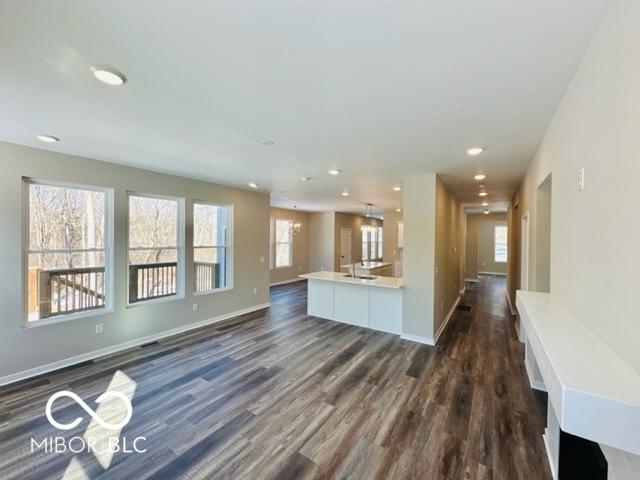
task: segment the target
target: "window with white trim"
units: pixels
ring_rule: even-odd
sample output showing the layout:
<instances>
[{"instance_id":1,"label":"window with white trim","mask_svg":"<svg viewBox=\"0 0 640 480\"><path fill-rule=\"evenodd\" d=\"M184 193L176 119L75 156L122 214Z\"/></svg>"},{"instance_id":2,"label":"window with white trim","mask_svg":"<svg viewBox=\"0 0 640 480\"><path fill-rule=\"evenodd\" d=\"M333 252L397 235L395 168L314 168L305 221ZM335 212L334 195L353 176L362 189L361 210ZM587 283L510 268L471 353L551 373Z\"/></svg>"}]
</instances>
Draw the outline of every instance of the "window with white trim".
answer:
<instances>
[{"instance_id":1,"label":"window with white trim","mask_svg":"<svg viewBox=\"0 0 640 480\"><path fill-rule=\"evenodd\" d=\"M382 257L383 244L382 235L382 227L365 225L361 227L362 241L362 261L369 261L380 260Z\"/></svg>"},{"instance_id":2,"label":"window with white trim","mask_svg":"<svg viewBox=\"0 0 640 480\"><path fill-rule=\"evenodd\" d=\"M293 264L293 243L292 220L287 219L271 218L271 262L272 268L280 268L291 267Z\"/></svg>"},{"instance_id":3,"label":"window with white trim","mask_svg":"<svg viewBox=\"0 0 640 480\"><path fill-rule=\"evenodd\" d=\"M508 255L508 245L507 232L508 234L507 226L495 225L494 228L494 261L497 263L506 263Z\"/></svg>"},{"instance_id":4,"label":"window with white trim","mask_svg":"<svg viewBox=\"0 0 640 480\"><path fill-rule=\"evenodd\" d=\"M170 197L129 193L128 198L128 303L133 304L166 297L179 297L183 295L184 250L183 246L184 230L184 200Z\"/></svg>"},{"instance_id":5,"label":"window with white trim","mask_svg":"<svg viewBox=\"0 0 640 480\"><path fill-rule=\"evenodd\" d=\"M232 206L200 202L194 202L193 211L193 249L195 280L195 293L209 292L232 287L233 246L232 211Z\"/></svg>"},{"instance_id":6,"label":"window with white trim","mask_svg":"<svg viewBox=\"0 0 640 480\"><path fill-rule=\"evenodd\" d=\"M112 258L113 250L112 219L113 191L105 188L48 182L25 179L26 212L25 219L25 245L26 319L28 324L49 319L62 319L110 309L113 303L112 278Z\"/></svg>"}]
</instances>

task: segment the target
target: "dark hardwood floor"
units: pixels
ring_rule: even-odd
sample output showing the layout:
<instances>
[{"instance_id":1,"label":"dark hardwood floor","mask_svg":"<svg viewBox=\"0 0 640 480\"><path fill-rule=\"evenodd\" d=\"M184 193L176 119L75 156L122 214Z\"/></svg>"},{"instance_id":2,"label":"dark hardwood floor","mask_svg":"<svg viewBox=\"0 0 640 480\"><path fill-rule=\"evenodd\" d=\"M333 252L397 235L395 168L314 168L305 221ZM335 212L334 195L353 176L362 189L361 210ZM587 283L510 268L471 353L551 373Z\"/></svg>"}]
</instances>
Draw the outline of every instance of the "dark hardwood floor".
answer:
<instances>
[{"instance_id":1,"label":"dark hardwood floor","mask_svg":"<svg viewBox=\"0 0 640 480\"><path fill-rule=\"evenodd\" d=\"M92 362L0 389L0 478L32 479L85 478L140 479L146 478L311 479L544 479L551 478L541 437L545 422L545 403L529 387L523 367L523 347L517 340L507 308L504 280L485 276L479 284L468 284L462 303L472 307L470 312L457 310L437 347L427 347L395 336L306 316L306 286L303 282L272 288L270 308ZM133 417L121 434L126 437L146 436L146 453L116 453L106 471L92 452L56 454L30 450L30 437L83 436L89 416L70 398L56 401L53 416L68 421L83 415L86 420L70 431L55 430L43 413L49 396L60 389L72 390L91 406L119 370L134 382Z\"/></svg>"}]
</instances>

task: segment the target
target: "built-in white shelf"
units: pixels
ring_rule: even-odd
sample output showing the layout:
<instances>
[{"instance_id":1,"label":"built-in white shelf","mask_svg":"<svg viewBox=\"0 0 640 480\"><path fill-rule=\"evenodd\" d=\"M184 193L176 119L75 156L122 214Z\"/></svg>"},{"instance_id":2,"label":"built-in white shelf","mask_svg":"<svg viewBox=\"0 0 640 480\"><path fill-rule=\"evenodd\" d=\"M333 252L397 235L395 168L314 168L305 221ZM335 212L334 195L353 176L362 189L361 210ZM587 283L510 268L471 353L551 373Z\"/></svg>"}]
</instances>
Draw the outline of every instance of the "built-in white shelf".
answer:
<instances>
[{"instance_id":1,"label":"built-in white shelf","mask_svg":"<svg viewBox=\"0 0 640 480\"><path fill-rule=\"evenodd\" d=\"M526 354L531 365L535 365L548 394L549 405L553 408L559 427L566 432L640 456L640 374L621 358L553 295L545 293L518 291L516 301L526 346Z\"/></svg>"}]
</instances>

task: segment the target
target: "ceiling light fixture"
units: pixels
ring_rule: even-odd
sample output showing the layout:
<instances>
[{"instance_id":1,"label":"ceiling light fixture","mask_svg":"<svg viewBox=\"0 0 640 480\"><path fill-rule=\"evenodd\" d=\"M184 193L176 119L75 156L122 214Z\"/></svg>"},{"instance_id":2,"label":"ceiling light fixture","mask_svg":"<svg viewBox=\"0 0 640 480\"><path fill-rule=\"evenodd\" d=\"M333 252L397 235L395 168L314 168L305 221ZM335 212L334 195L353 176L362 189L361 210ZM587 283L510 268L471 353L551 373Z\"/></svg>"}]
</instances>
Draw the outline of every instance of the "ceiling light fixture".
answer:
<instances>
[{"instance_id":1,"label":"ceiling light fixture","mask_svg":"<svg viewBox=\"0 0 640 480\"><path fill-rule=\"evenodd\" d=\"M51 135L45 134L39 134L41 135L36 135L35 138L45 143L56 143L60 141L60 138Z\"/></svg>"},{"instance_id":2,"label":"ceiling light fixture","mask_svg":"<svg viewBox=\"0 0 640 480\"><path fill-rule=\"evenodd\" d=\"M260 144L264 146L271 146L275 145L275 141L271 139L264 139L260 141Z\"/></svg>"},{"instance_id":3,"label":"ceiling light fixture","mask_svg":"<svg viewBox=\"0 0 640 480\"><path fill-rule=\"evenodd\" d=\"M482 206L484 207L488 206L488 202L484 201L483 203L482 201Z\"/></svg>"},{"instance_id":4,"label":"ceiling light fixture","mask_svg":"<svg viewBox=\"0 0 640 480\"><path fill-rule=\"evenodd\" d=\"M487 192L480 192L479 195L480 196L482 197L487 196Z\"/></svg>"},{"instance_id":5,"label":"ceiling light fixture","mask_svg":"<svg viewBox=\"0 0 640 480\"><path fill-rule=\"evenodd\" d=\"M249 182L248 184L251 188L256 189L259 187L259 184L258 184L254 182Z\"/></svg>"},{"instance_id":6,"label":"ceiling light fixture","mask_svg":"<svg viewBox=\"0 0 640 480\"><path fill-rule=\"evenodd\" d=\"M467 149L467 154L470 156L475 156L479 155L484 152L485 149L482 147L472 147Z\"/></svg>"},{"instance_id":7,"label":"ceiling light fixture","mask_svg":"<svg viewBox=\"0 0 640 480\"><path fill-rule=\"evenodd\" d=\"M301 181L304 182L308 182L314 180L312 179L314 178L310 177L303 176L302 178L301 176Z\"/></svg>"},{"instance_id":8,"label":"ceiling light fixture","mask_svg":"<svg viewBox=\"0 0 640 480\"><path fill-rule=\"evenodd\" d=\"M342 196L347 197L351 194L348 193L350 192L344 191L342 192Z\"/></svg>"},{"instance_id":9,"label":"ceiling light fixture","mask_svg":"<svg viewBox=\"0 0 640 480\"><path fill-rule=\"evenodd\" d=\"M393 189L394 191L398 192L402 190L402 187L400 186L394 186Z\"/></svg>"},{"instance_id":10,"label":"ceiling light fixture","mask_svg":"<svg viewBox=\"0 0 640 480\"><path fill-rule=\"evenodd\" d=\"M486 175L484 174L478 174L474 176L474 178L475 180L480 181L484 180L486 177Z\"/></svg>"},{"instance_id":11,"label":"ceiling light fixture","mask_svg":"<svg viewBox=\"0 0 640 480\"><path fill-rule=\"evenodd\" d=\"M330 175L335 176L339 175L341 172L341 170L339 169L331 169L327 171Z\"/></svg>"},{"instance_id":12,"label":"ceiling light fixture","mask_svg":"<svg viewBox=\"0 0 640 480\"><path fill-rule=\"evenodd\" d=\"M485 209L484 214L487 215L490 213L488 209Z\"/></svg>"},{"instance_id":13,"label":"ceiling light fixture","mask_svg":"<svg viewBox=\"0 0 640 480\"><path fill-rule=\"evenodd\" d=\"M120 86L124 85L128 81L124 74L110 67L94 66L92 69L93 75L99 80L109 85L114 86Z\"/></svg>"},{"instance_id":14,"label":"ceiling light fixture","mask_svg":"<svg viewBox=\"0 0 640 480\"><path fill-rule=\"evenodd\" d=\"M402 209L398 208L395 210L397 213L401 213L402 211Z\"/></svg>"}]
</instances>

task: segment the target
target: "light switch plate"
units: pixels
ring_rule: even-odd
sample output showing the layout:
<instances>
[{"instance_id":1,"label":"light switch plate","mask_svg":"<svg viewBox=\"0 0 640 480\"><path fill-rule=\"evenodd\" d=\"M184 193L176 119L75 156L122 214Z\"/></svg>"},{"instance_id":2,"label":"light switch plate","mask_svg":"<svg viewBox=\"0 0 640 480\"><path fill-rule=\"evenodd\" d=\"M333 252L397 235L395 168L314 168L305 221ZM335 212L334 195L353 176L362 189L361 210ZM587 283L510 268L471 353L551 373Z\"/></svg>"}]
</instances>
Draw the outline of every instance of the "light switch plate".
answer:
<instances>
[{"instance_id":1,"label":"light switch plate","mask_svg":"<svg viewBox=\"0 0 640 480\"><path fill-rule=\"evenodd\" d=\"M95 326L95 334L98 335L103 334L104 330L104 326L103 323L97 323Z\"/></svg>"},{"instance_id":2,"label":"light switch plate","mask_svg":"<svg viewBox=\"0 0 640 480\"><path fill-rule=\"evenodd\" d=\"M578 190L579 192L584 190L585 186L585 168L583 167L578 168L577 183Z\"/></svg>"}]
</instances>

